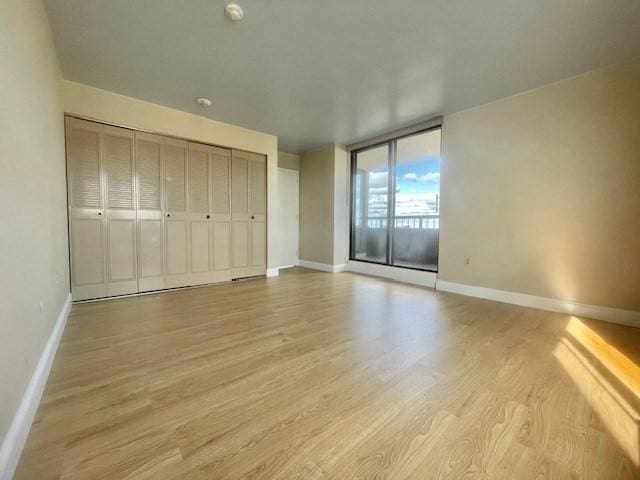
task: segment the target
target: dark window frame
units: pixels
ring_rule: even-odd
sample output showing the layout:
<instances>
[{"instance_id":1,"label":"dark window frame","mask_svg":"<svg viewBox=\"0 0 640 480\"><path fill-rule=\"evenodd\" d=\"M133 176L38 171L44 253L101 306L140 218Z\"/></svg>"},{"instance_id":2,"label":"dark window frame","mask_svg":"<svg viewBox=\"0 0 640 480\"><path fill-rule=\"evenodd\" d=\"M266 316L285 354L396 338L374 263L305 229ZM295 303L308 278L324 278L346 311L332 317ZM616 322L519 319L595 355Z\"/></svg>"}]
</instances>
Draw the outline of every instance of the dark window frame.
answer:
<instances>
[{"instance_id":1,"label":"dark window frame","mask_svg":"<svg viewBox=\"0 0 640 480\"><path fill-rule=\"evenodd\" d=\"M397 141L436 130L441 130L440 147L440 153L442 145L442 125L435 125L430 127L394 137L355 149L350 152L350 184L349 200L350 204L349 213L349 261L355 261L359 262L424 272L438 273L440 253L439 249L440 241L440 228L437 229L438 247L438 264L436 269L429 269L393 264L393 231L395 227L395 192L397 149ZM356 190L355 186L358 154L380 147L388 145L388 158L387 162L388 172L387 240L385 258L385 262L378 262L355 257L355 212L356 204L354 196ZM440 155L440 167L443 159Z\"/></svg>"}]
</instances>

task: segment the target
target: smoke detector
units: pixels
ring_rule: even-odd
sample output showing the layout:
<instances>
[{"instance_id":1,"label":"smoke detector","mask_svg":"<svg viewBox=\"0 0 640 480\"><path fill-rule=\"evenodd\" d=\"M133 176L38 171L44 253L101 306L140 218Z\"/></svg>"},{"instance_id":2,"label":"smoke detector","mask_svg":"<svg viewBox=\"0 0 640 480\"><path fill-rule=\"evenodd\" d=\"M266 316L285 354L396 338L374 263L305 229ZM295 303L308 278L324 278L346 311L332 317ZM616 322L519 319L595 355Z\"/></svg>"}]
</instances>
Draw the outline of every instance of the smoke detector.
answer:
<instances>
[{"instance_id":1,"label":"smoke detector","mask_svg":"<svg viewBox=\"0 0 640 480\"><path fill-rule=\"evenodd\" d=\"M225 14L232 22L237 22L243 19L244 13L242 9L238 4L234 3L228 3L225 8Z\"/></svg>"},{"instance_id":2,"label":"smoke detector","mask_svg":"<svg viewBox=\"0 0 640 480\"><path fill-rule=\"evenodd\" d=\"M199 97L195 99L195 100L197 104L204 108L209 107L212 105L212 101L210 99L203 97Z\"/></svg>"}]
</instances>

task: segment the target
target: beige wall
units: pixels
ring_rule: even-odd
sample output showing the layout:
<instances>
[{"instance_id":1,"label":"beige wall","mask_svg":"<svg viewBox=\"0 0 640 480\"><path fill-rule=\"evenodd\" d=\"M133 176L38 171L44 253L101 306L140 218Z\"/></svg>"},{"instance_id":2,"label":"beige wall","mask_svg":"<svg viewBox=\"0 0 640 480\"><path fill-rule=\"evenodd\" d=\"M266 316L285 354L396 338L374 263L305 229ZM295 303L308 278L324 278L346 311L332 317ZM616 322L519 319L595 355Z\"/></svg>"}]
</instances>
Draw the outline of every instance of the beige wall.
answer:
<instances>
[{"instance_id":1,"label":"beige wall","mask_svg":"<svg viewBox=\"0 0 640 480\"><path fill-rule=\"evenodd\" d=\"M334 231L333 227L334 215L333 207L334 177L335 173L334 166L335 146L331 144L322 148L302 154L300 160L300 218L299 259L326 264L333 264L333 247Z\"/></svg>"},{"instance_id":2,"label":"beige wall","mask_svg":"<svg viewBox=\"0 0 640 480\"><path fill-rule=\"evenodd\" d=\"M333 265L339 265L346 264L348 256L349 234L349 205L348 198L350 174L348 153L344 146L334 145L334 187L333 191L334 199L334 222L333 226L334 230L333 249Z\"/></svg>"},{"instance_id":3,"label":"beige wall","mask_svg":"<svg viewBox=\"0 0 640 480\"><path fill-rule=\"evenodd\" d=\"M300 170L300 156L296 154L286 153L288 152L278 151L278 167L293 170Z\"/></svg>"},{"instance_id":4,"label":"beige wall","mask_svg":"<svg viewBox=\"0 0 640 480\"><path fill-rule=\"evenodd\" d=\"M349 221L348 198L349 163L347 150L342 146L331 144L324 147L302 154L300 158L300 230L299 245L300 259L330 265L341 265L346 263L348 248Z\"/></svg>"},{"instance_id":5,"label":"beige wall","mask_svg":"<svg viewBox=\"0 0 640 480\"><path fill-rule=\"evenodd\" d=\"M69 292L63 113L59 92L60 73L44 8L39 0L11 0L2 3L0 10L0 178L0 338L0 440L5 435ZM39 304L42 300L44 308L41 313Z\"/></svg>"},{"instance_id":6,"label":"beige wall","mask_svg":"<svg viewBox=\"0 0 640 480\"><path fill-rule=\"evenodd\" d=\"M277 170L278 164L277 137L272 135L250 130L121 95L68 81L62 81L64 107L66 112L101 121L199 141L263 154L267 155L268 249L267 268L277 267L277 257L275 225L277 200Z\"/></svg>"},{"instance_id":7,"label":"beige wall","mask_svg":"<svg viewBox=\"0 0 640 480\"><path fill-rule=\"evenodd\" d=\"M632 310L640 311L640 62L591 73L480 107L445 117L443 131L442 189L439 278L447 281ZM470 257L470 264L466 267L464 257Z\"/></svg>"}]
</instances>

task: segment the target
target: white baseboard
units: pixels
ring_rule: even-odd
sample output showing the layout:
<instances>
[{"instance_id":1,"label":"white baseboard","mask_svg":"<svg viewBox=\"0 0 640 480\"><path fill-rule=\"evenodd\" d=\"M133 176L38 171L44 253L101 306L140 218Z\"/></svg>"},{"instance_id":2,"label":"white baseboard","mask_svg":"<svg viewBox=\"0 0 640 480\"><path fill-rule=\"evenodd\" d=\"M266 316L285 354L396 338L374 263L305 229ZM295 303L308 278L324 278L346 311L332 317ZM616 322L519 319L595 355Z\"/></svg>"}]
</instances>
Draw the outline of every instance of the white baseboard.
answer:
<instances>
[{"instance_id":1,"label":"white baseboard","mask_svg":"<svg viewBox=\"0 0 640 480\"><path fill-rule=\"evenodd\" d=\"M266 276L269 277L274 277L279 275L279 267L276 267L272 268L267 268L266 272Z\"/></svg>"},{"instance_id":2,"label":"white baseboard","mask_svg":"<svg viewBox=\"0 0 640 480\"><path fill-rule=\"evenodd\" d=\"M537 296L526 294L468 285L438 280L436 288L438 290L486 299L544 310L597 319L619 324L640 328L640 312L600 306L577 303L570 301Z\"/></svg>"},{"instance_id":3,"label":"white baseboard","mask_svg":"<svg viewBox=\"0 0 640 480\"><path fill-rule=\"evenodd\" d=\"M43 351L16 413L0 448L0 480L11 480L18 463L44 390L54 358L66 324L71 304L71 294L69 294L56 321L52 331Z\"/></svg>"},{"instance_id":4,"label":"white baseboard","mask_svg":"<svg viewBox=\"0 0 640 480\"><path fill-rule=\"evenodd\" d=\"M300 259L298 264L299 266L317 270L333 273L341 272L345 270L346 265L344 264L334 265L315 262Z\"/></svg>"},{"instance_id":5,"label":"white baseboard","mask_svg":"<svg viewBox=\"0 0 640 480\"><path fill-rule=\"evenodd\" d=\"M379 265L367 262L349 261L345 269L348 271L386 278L402 282L407 283L434 288L436 284L437 274L433 272L423 271L411 269L395 267L386 265Z\"/></svg>"}]
</instances>

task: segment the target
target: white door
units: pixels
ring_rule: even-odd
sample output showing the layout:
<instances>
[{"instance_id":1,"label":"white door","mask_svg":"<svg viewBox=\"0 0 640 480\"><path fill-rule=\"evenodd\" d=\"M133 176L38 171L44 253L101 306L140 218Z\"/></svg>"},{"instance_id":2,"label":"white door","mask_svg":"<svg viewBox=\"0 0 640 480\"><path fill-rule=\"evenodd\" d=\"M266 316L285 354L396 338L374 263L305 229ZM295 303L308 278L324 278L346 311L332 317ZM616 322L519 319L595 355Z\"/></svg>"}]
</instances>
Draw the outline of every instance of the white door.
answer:
<instances>
[{"instance_id":1,"label":"white door","mask_svg":"<svg viewBox=\"0 0 640 480\"><path fill-rule=\"evenodd\" d=\"M135 191L134 142L134 132L130 130L106 125L102 127L103 149L103 159L102 163L104 183L106 230L106 249L107 295L112 296L136 293L138 289L137 278L137 257Z\"/></svg>"},{"instance_id":2,"label":"white door","mask_svg":"<svg viewBox=\"0 0 640 480\"><path fill-rule=\"evenodd\" d=\"M210 147L211 169L212 203L211 234L212 238L213 282L229 281L232 279L231 268L231 151L226 149Z\"/></svg>"},{"instance_id":3,"label":"white door","mask_svg":"<svg viewBox=\"0 0 640 480\"><path fill-rule=\"evenodd\" d=\"M278 207L277 211L278 261L279 267L288 267L298 265L298 245L299 223L299 171L280 168L278 170Z\"/></svg>"},{"instance_id":4,"label":"white door","mask_svg":"<svg viewBox=\"0 0 640 480\"><path fill-rule=\"evenodd\" d=\"M210 146L194 143L189 143L188 172L189 172L188 191L189 205L188 203L189 215L188 230L190 242L189 285L196 285L212 283L212 234L210 226L211 220L211 193Z\"/></svg>"},{"instance_id":5,"label":"white door","mask_svg":"<svg viewBox=\"0 0 640 480\"><path fill-rule=\"evenodd\" d=\"M134 293L138 291L137 278L134 146L134 132L127 129L112 127L72 118L66 118L66 125L71 252L73 300L78 300Z\"/></svg>"},{"instance_id":6,"label":"white door","mask_svg":"<svg viewBox=\"0 0 640 480\"><path fill-rule=\"evenodd\" d=\"M186 141L168 138L163 138L162 153L164 168L164 204L165 284L167 288L181 287L189 285L189 256L190 250L188 209L187 204L187 169L188 145Z\"/></svg>"},{"instance_id":7,"label":"white door","mask_svg":"<svg viewBox=\"0 0 640 480\"><path fill-rule=\"evenodd\" d=\"M231 257L233 278L241 278L266 274L266 156L234 150L232 154L232 199L231 203L232 211L232 226L231 230L232 246L232 253Z\"/></svg>"},{"instance_id":8,"label":"white door","mask_svg":"<svg viewBox=\"0 0 640 480\"><path fill-rule=\"evenodd\" d=\"M250 229L251 233L250 240L250 253L252 272L253 275L262 275L266 273L266 157L259 155L255 155L249 162L250 198Z\"/></svg>"},{"instance_id":9,"label":"white door","mask_svg":"<svg viewBox=\"0 0 640 480\"><path fill-rule=\"evenodd\" d=\"M103 183L101 176L102 148L101 125L69 117L66 120L66 140L68 179L68 189L71 266L71 281L73 300L82 300L107 296L107 287L105 225Z\"/></svg>"},{"instance_id":10,"label":"white door","mask_svg":"<svg viewBox=\"0 0 640 480\"><path fill-rule=\"evenodd\" d=\"M162 147L162 137L136 131L136 167L138 207L137 211L138 259L138 274L139 290L143 292L157 290L165 288L164 265L164 232L162 210L162 204L163 194L162 190L163 178L161 153Z\"/></svg>"}]
</instances>

